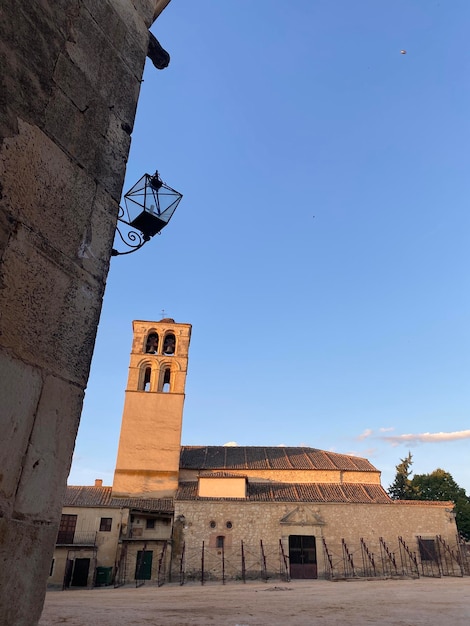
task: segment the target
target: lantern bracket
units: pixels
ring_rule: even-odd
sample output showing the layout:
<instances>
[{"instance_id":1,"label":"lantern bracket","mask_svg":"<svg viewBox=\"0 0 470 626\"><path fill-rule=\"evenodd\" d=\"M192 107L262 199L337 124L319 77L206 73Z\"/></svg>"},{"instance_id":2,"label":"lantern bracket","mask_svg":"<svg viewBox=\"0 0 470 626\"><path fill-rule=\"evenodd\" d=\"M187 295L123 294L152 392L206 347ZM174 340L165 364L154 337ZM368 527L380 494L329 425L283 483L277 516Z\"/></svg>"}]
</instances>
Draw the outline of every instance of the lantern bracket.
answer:
<instances>
[{"instance_id":1,"label":"lantern bracket","mask_svg":"<svg viewBox=\"0 0 470 626\"><path fill-rule=\"evenodd\" d=\"M116 232L121 242L130 249L122 251L113 248L112 256L129 254L138 250L156 234L160 234L162 229L168 224L182 198L182 194L165 184L160 177L157 170L154 175L144 174L124 196L124 207L119 206L118 221Z\"/></svg>"}]
</instances>

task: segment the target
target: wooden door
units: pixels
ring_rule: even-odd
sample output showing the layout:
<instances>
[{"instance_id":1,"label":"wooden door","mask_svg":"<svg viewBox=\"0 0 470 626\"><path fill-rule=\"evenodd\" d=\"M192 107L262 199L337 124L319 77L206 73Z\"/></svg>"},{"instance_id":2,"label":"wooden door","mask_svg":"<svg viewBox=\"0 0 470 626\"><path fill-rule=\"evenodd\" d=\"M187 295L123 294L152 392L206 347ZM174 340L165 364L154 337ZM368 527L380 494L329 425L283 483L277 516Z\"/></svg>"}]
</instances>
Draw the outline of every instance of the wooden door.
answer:
<instances>
[{"instance_id":1,"label":"wooden door","mask_svg":"<svg viewBox=\"0 0 470 626\"><path fill-rule=\"evenodd\" d=\"M313 579L317 578L316 542L314 536L292 535L289 538L289 549L290 571L290 575L292 579Z\"/></svg>"}]
</instances>

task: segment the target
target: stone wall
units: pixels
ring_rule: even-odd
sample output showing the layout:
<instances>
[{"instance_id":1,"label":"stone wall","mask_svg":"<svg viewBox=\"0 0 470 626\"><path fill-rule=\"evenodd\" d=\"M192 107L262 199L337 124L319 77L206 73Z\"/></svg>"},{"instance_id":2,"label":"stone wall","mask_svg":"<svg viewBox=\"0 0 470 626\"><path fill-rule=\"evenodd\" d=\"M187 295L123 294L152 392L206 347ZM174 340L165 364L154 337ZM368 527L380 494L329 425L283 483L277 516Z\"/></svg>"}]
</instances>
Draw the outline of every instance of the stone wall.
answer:
<instances>
[{"instance_id":1,"label":"stone wall","mask_svg":"<svg viewBox=\"0 0 470 626\"><path fill-rule=\"evenodd\" d=\"M101 307L137 101L148 42L148 27L170 0L45 0L41 2L3 1L0 11L0 263L0 412L0 623L12 626L37 623L42 606L66 480L68 474Z\"/></svg>"},{"instance_id":2,"label":"stone wall","mask_svg":"<svg viewBox=\"0 0 470 626\"><path fill-rule=\"evenodd\" d=\"M265 482L274 481L286 483L329 483L346 484L350 483L355 484L380 484L380 471L361 471L325 470L299 470L291 469L287 470L277 469L234 469L230 468L230 474L248 477L253 482ZM184 469L179 471L179 478L181 482L188 481L196 481L200 470L198 469Z\"/></svg>"},{"instance_id":3,"label":"stone wall","mask_svg":"<svg viewBox=\"0 0 470 626\"><path fill-rule=\"evenodd\" d=\"M242 540L246 550L258 564L253 570L258 577L260 570L259 563L260 541L262 541L269 558L268 567L273 575L280 572L279 539L287 557L289 556L289 535L307 535L316 537L318 577L326 577L328 573L323 551L323 539L337 562L343 559L342 539L361 567L361 537L376 556L380 554L380 538L384 539L390 550L398 556L400 536L413 553L418 551L417 537L435 539L438 534L451 545L455 544L457 532L451 503L439 502L393 502L389 504L299 503L268 503L227 501L181 501L175 503L175 520L183 520L175 524L173 555L173 574L177 575L182 548L184 540L188 569L198 570L200 566L202 541L207 549L206 566L210 572L212 562L212 576L220 575L220 550L217 551L217 537L224 536L226 564L226 575L236 577L240 576L240 548Z\"/></svg>"}]
</instances>

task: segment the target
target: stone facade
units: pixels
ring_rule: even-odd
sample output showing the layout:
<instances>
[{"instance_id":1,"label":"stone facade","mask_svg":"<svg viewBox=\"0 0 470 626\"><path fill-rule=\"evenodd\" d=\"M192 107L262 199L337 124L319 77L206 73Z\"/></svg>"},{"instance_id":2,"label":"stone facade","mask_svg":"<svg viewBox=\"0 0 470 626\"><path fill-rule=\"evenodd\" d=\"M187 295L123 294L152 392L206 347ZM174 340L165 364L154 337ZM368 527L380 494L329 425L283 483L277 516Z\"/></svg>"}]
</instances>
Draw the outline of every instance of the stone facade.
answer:
<instances>
[{"instance_id":1,"label":"stone facade","mask_svg":"<svg viewBox=\"0 0 470 626\"><path fill-rule=\"evenodd\" d=\"M269 557L268 569L271 576L279 574L281 564L279 546L281 540L288 565L289 554L289 537L302 535L315 537L317 561L317 572L315 577L324 578L331 575L325 556L325 548L330 551L336 561L343 559L343 543L357 559L356 575L364 575L362 571L361 540L377 558L380 553L380 539L399 558L399 536L408 548L416 554L419 565L419 537L435 541L439 534L448 545L456 546L456 528L451 503L441 502L392 502L384 504L340 503L242 502L238 501L205 499L190 502L175 500L175 518L183 521L178 537L173 546L174 576L178 570L184 541L186 554L186 569L195 576L200 576L200 562L203 543L215 561L208 569L211 577L220 579L222 575L217 553L217 538L223 536L225 556L230 566L225 567L225 577L241 578L241 543L245 544L245 550L256 555L255 574L259 575L261 564L259 558L261 541ZM334 574L345 574L342 563L337 563L337 570ZM408 563L407 574L412 572ZM399 567L395 574L403 573Z\"/></svg>"},{"instance_id":2,"label":"stone facade","mask_svg":"<svg viewBox=\"0 0 470 626\"><path fill-rule=\"evenodd\" d=\"M140 85L148 44L148 28L170 0L102 1L81 0L26 2L6 0L1 5L0 34L0 183L0 396L2 400L0 454L0 623L15 626L35 624L39 618L83 399L102 302Z\"/></svg>"}]
</instances>

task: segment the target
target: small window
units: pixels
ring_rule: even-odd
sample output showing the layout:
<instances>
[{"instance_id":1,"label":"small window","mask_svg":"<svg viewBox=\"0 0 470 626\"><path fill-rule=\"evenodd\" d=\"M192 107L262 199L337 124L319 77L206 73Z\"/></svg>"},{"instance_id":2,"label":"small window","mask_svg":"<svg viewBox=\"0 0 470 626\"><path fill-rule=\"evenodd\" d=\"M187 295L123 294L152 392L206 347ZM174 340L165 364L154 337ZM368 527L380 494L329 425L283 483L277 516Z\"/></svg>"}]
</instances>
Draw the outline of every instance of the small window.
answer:
<instances>
[{"instance_id":1,"label":"small window","mask_svg":"<svg viewBox=\"0 0 470 626\"><path fill-rule=\"evenodd\" d=\"M154 529L155 527L155 519L147 519L146 522L146 528L149 529Z\"/></svg>"},{"instance_id":2,"label":"small window","mask_svg":"<svg viewBox=\"0 0 470 626\"><path fill-rule=\"evenodd\" d=\"M112 518L108 518L104 517L100 519L100 526L99 530L105 532L110 532L112 527Z\"/></svg>"},{"instance_id":3,"label":"small window","mask_svg":"<svg viewBox=\"0 0 470 626\"><path fill-rule=\"evenodd\" d=\"M210 528L214 529L216 527L216 523L213 519L211 522L210 520Z\"/></svg>"},{"instance_id":4,"label":"small window","mask_svg":"<svg viewBox=\"0 0 470 626\"><path fill-rule=\"evenodd\" d=\"M156 333L150 333L147 338L146 347L146 353L153 354L157 354L158 350L158 334Z\"/></svg>"},{"instance_id":5,"label":"small window","mask_svg":"<svg viewBox=\"0 0 470 626\"><path fill-rule=\"evenodd\" d=\"M175 353L176 341L175 335L172 333L167 333L164 339L163 348L163 354L168 355L172 355Z\"/></svg>"},{"instance_id":6,"label":"small window","mask_svg":"<svg viewBox=\"0 0 470 626\"><path fill-rule=\"evenodd\" d=\"M217 536L216 543L216 548L223 549L224 547L224 543L225 537L223 536Z\"/></svg>"},{"instance_id":7,"label":"small window","mask_svg":"<svg viewBox=\"0 0 470 626\"><path fill-rule=\"evenodd\" d=\"M226 527L227 529L231 529L233 526L233 525L231 521L227 521L226 523Z\"/></svg>"}]
</instances>

